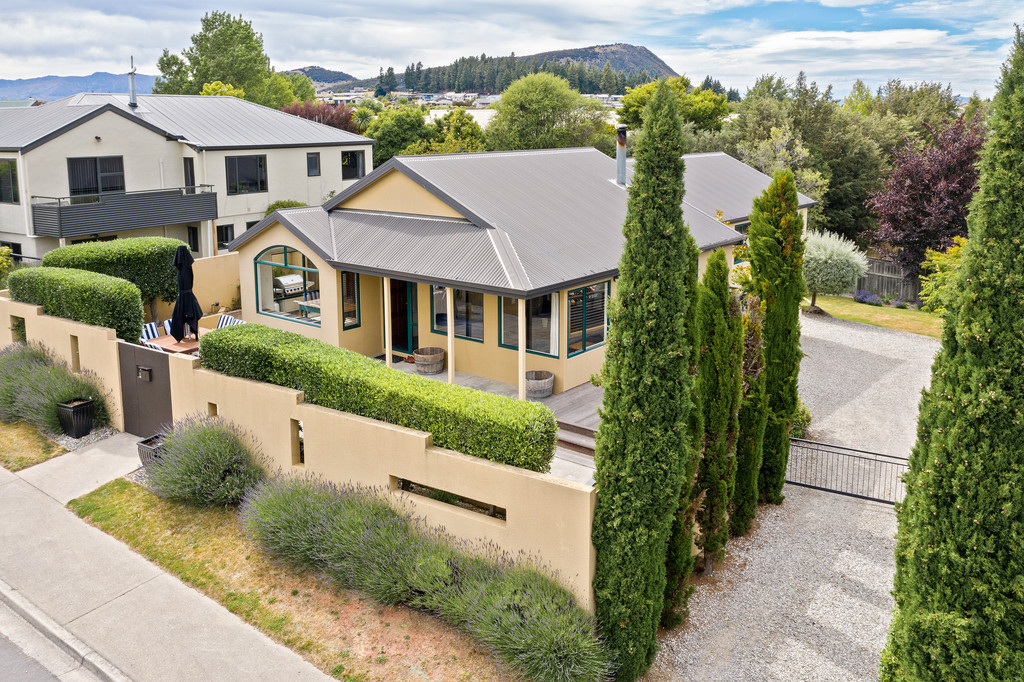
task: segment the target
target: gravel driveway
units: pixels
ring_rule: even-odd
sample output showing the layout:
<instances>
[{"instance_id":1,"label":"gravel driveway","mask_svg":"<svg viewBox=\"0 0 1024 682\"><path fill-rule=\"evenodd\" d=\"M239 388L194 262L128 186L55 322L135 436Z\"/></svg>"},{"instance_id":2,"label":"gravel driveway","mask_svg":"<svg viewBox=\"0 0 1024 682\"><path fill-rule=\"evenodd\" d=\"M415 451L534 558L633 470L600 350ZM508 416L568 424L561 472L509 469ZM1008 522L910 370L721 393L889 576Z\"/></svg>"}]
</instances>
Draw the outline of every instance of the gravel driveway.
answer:
<instances>
[{"instance_id":1,"label":"gravel driveway","mask_svg":"<svg viewBox=\"0 0 1024 682\"><path fill-rule=\"evenodd\" d=\"M701 579L691 601L691 616L682 627L661 635L661 650L645 680L655 682L674 680L728 681L795 680L840 682L877 679L877 666L891 617L895 514L890 506L787 485L785 504L759 508L759 528L727 545L727 558L710 579Z\"/></svg>"},{"instance_id":2,"label":"gravel driveway","mask_svg":"<svg viewBox=\"0 0 1024 682\"><path fill-rule=\"evenodd\" d=\"M909 455L916 438L916 423L921 390L929 384L932 361L940 346L938 339L824 316L803 314L801 318L801 345L804 353L799 376L799 394L812 413L811 439L866 450L905 457Z\"/></svg>"},{"instance_id":3,"label":"gravel driveway","mask_svg":"<svg viewBox=\"0 0 1024 682\"><path fill-rule=\"evenodd\" d=\"M746 537L729 542L726 559L711 578L701 578L691 602L691 616L682 628L660 635L662 648L645 680L655 682L674 680L728 681L793 680L817 681L876 680L878 663L891 618L895 513L888 505L786 485L784 505L759 508L759 525ZM914 443L920 391L929 384L932 361L941 344L936 339L828 317L801 316L803 358L799 380L799 393L813 415L810 439L898 456L908 456Z\"/></svg>"}]
</instances>

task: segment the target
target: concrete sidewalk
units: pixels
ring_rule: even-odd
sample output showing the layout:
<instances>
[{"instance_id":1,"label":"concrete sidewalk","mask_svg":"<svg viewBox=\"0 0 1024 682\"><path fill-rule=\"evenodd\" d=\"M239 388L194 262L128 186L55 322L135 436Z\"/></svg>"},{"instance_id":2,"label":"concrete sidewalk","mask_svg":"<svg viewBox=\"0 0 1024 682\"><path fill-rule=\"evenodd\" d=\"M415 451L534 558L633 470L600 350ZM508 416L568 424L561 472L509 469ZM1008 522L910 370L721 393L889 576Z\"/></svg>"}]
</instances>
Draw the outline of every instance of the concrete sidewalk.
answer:
<instances>
[{"instance_id":1,"label":"concrete sidewalk","mask_svg":"<svg viewBox=\"0 0 1024 682\"><path fill-rule=\"evenodd\" d=\"M0 599L101 679L148 681L209 680L331 680L291 650L273 641L220 606L152 564L115 539L85 523L65 507L66 502L139 467L135 436L121 434L14 474L0 467Z\"/></svg>"}]
</instances>

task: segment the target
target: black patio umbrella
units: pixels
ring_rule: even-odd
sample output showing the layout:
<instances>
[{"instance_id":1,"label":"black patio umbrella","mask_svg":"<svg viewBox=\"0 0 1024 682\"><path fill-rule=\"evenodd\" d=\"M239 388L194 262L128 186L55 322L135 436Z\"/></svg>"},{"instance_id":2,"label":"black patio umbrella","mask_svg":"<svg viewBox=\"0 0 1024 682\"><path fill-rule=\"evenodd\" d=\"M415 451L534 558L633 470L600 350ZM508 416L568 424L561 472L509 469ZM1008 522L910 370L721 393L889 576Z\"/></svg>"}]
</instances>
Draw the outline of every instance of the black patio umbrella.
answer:
<instances>
[{"instance_id":1,"label":"black patio umbrella","mask_svg":"<svg viewBox=\"0 0 1024 682\"><path fill-rule=\"evenodd\" d=\"M178 292L171 318L171 334L179 343L186 335L186 324L193 334L198 331L198 321L203 316L203 312L192 290L193 284L193 276L192 265L194 260L187 245L180 245L176 251L173 263L177 271L177 284Z\"/></svg>"}]
</instances>

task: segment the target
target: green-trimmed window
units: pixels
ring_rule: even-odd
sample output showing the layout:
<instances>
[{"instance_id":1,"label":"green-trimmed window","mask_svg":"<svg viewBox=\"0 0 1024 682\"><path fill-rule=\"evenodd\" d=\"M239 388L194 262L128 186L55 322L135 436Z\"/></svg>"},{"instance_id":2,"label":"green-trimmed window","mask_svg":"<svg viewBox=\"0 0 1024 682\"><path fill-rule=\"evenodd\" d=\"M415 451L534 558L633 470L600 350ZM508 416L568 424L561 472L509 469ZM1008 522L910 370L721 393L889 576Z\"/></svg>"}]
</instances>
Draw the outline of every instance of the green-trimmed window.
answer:
<instances>
[{"instance_id":1,"label":"green-trimmed window","mask_svg":"<svg viewBox=\"0 0 1024 682\"><path fill-rule=\"evenodd\" d=\"M342 288L343 320L343 329L352 329L360 326L359 285L359 274L350 272L341 272Z\"/></svg>"},{"instance_id":2,"label":"green-trimmed window","mask_svg":"<svg viewBox=\"0 0 1024 682\"><path fill-rule=\"evenodd\" d=\"M279 245L270 247L259 254L254 261L256 286L257 312L315 326L321 325L319 272L301 252L291 247Z\"/></svg>"},{"instance_id":3,"label":"green-trimmed window","mask_svg":"<svg viewBox=\"0 0 1024 682\"><path fill-rule=\"evenodd\" d=\"M605 342L607 331L607 313L606 306L611 282L606 281L568 291L569 319L568 342L568 355L571 356L601 345Z\"/></svg>"},{"instance_id":4,"label":"green-trimmed window","mask_svg":"<svg viewBox=\"0 0 1024 682\"><path fill-rule=\"evenodd\" d=\"M482 293L459 289L453 289L454 312L454 318L452 326L456 337L465 338L478 341L484 341L484 314ZM443 334L448 334L447 303L447 291L445 287L436 285L432 289L432 332Z\"/></svg>"},{"instance_id":5,"label":"green-trimmed window","mask_svg":"<svg viewBox=\"0 0 1024 682\"><path fill-rule=\"evenodd\" d=\"M558 297L552 293L526 300L526 351L558 357ZM501 299L501 346L518 349L518 299L504 298Z\"/></svg>"},{"instance_id":6,"label":"green-trimmed window","mask_svg":"<svg viewBox=\"0 0 1024 682\"><path fill-rule=\"evenodd\" d=\"M0 202L5 203L20 203L17 172L17 163L16 159L0 159Z\"/></svg>"}]
</instances>

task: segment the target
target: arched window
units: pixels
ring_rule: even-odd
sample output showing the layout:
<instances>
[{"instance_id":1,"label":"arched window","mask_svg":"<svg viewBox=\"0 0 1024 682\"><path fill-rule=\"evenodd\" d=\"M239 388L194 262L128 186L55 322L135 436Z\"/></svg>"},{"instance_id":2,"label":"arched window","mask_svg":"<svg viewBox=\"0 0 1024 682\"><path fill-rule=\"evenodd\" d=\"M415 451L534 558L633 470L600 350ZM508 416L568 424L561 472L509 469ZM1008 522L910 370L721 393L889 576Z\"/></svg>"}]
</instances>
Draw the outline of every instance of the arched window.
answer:
<instances>
[{"instance_id":1,"label":"arched window","mask_svg":"<svg viewBox=\"0 0 1024 682\"><path fill-rule=\"evenodd\" d=\"M318 271L303 253L291 247L280 245L270 247L258 254L254 260L256 279L257 313L292 319L297 322L317 326L321 325L320 298L320 277Z\"/></svg>"}]
</instances>

